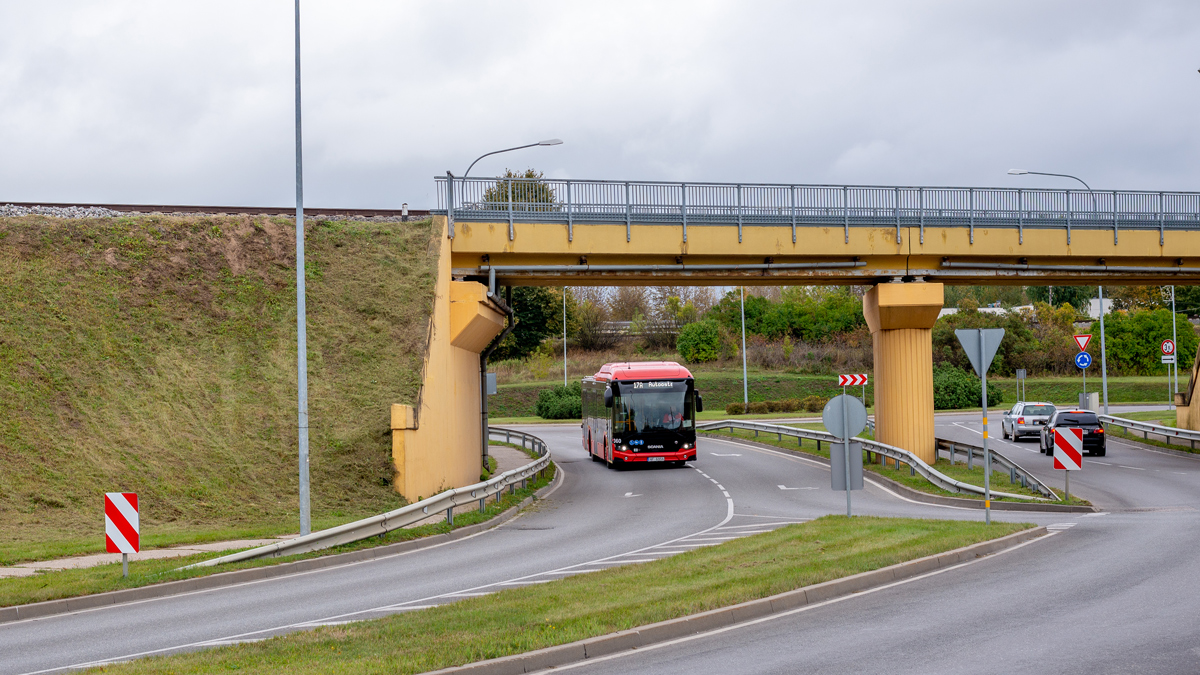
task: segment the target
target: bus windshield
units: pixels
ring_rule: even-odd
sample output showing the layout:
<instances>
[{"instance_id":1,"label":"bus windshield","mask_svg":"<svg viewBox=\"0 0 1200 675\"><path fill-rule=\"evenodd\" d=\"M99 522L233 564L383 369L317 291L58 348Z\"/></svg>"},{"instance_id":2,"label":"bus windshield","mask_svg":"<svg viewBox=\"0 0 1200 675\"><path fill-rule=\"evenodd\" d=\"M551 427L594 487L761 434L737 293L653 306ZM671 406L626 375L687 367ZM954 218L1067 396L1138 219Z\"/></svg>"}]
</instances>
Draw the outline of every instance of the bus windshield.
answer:
<instances>
[{"instance_id":1,"label":"bus windshield","mask_svg":"<svg viewBox=\"0 0 1200 675\"><path fill-rule=\"evenodd\" d=\"M632 388L622 383L619 396L614 397L614 431L641 433L655 431L675 431L693 428L692 396L684 382L662 382L648 383L634 382ZM648 385L657 385L651 390Z\"/></svg>"}]
</instances>

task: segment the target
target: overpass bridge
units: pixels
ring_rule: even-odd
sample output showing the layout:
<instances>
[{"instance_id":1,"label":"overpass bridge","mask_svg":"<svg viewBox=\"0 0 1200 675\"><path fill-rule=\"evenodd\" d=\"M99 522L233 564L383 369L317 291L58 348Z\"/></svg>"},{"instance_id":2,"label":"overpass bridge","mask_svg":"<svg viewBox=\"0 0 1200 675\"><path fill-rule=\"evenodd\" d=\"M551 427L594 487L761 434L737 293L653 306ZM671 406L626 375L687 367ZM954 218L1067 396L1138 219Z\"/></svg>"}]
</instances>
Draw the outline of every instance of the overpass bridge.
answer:
<instances>
[{"instance_id":1,"label":"overpass bridge","mask_svg":"<svg viewBox=\"0 0 1200 675\"><path fill-rule=\"evenodd\" d=\"M1200 280L1200 193L1006 188L737 184L459 178L438 177L439 213L448 216L454 275L514 285L715 284L870 284L889 279L918 277L949 284L1187 284Z\"/></svg>"},{"instance_id":2,"label":"overpass bridge","mask_svg":"<svg viewBox=\"0 0 1200 675\"><path fill-rule=\"evenodd\" d=\"M1200 193L1016 188L685 183L543 179L461 178L436 177L439 199L435 226L442 229L436 297L420 401L416 407L392 406L393 449L399 489L410 498L431 494L441 484L465 484L476 469L486 421L486 398L479 383L486 368L486 346L505 328L507 310L496 291L500 285L869 285L862 308L873 338L876 397L876 439L909 450L931 464L935 458L931 331L943 303L943 284L1048 285L1151 285L1200 283ZM480 424L465 424L465 415L476 416Z\"/></svg>"}]
</instances>

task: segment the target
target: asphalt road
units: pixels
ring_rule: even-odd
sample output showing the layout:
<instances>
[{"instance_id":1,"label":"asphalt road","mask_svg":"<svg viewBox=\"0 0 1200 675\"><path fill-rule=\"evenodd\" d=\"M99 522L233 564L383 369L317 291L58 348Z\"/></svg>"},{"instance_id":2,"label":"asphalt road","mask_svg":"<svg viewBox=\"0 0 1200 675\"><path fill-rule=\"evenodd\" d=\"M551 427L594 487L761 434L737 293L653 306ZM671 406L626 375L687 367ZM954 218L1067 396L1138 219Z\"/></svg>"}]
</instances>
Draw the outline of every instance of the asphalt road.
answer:
<instances>
[{"instance_id":1,"label":"asphalt road","mask_svg":"<svg viewBox=\"0 0 1200 675\"><path fill-rule=\"evenodd\" d=\"M1085 458L1083 470L1072 474L1072 490L1102 508L1102 513L1029 518L1049 525L1054 534L1010 551L938 573L768 619L566 669L580 673L924 673L1200 673L1200 593L1195 582L1200 573L1200 459L1155 452L1109 438L1106 458ZM1037 452L1035 440L1013 443L995 439L999 449L1052 485L1062 486L1062 471L1052 470L1052 459ZM938 416L938 432L967 442L981 438L978 414Z\"/></svg>"},{"instance_id":2,"label":"asphalt road","mask_svg":"<svg viewBox=\"0 0 1200 675\"><path fill-rule=\"evenodd\" d=\"M1011 671L1018 662L1053 671L1072 672L1075 664L1105 673L1109 653L1124 671L1152 643L1153 662L1176 668L1197 662L1195 654L1180 651L1200 609L1186 582L1199 571L1190 554L1200 543L1194 509L1200 465L1191 460L1112 445L1105 466L1089 464L1071 480L1073 490L1115 511L1103 517L994 512L995 518L1072 525L1069 530L999 557L787 617L586 667L599 672L793 672L801 666L836 672L865 669L877 672ZM463 540L384 559L174 597L0 625L0 673L43 672L256 639L313 626L381 616L617 564L648 560L830 513L845 513L845 493L830 491L828 468L798 457L721 440L703 439L695 466L612 471L587 459L574 426L548 426L530 429L547 441L566 478L560 488L528 513L496 529ZM980 511L919 504L871 484L852 495L855 514L978 519ZM974 433L966 416L939 422L965 439ZM1035 471L1042 455L1017 460Z\"/></svg>"}]
</instances>

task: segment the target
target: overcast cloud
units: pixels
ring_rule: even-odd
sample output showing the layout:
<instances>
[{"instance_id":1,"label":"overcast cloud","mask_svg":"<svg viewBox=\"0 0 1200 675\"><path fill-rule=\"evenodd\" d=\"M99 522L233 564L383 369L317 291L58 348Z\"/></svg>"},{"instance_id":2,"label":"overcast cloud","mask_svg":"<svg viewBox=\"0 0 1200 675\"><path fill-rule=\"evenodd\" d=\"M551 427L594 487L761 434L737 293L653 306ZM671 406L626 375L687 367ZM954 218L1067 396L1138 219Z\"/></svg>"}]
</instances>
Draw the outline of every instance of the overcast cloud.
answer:
<instances>
[{"instance_id":1,"label":"overcast cloud","mask_svg":"<svg viewBox=\"0 0 1200 675\"><path fill-rule=\"evenodd\" d=\"M1066 186L1055 179L1006 176L1008 168L1076 173L1097 188L1200 190L1200 2L596 2L390 2L303 0L305 204L329 207L434 207L433 175L462 171L482 152L556 136L565 144L485 159L472 175L533 167L557 177L621 179L929 185ZM160 2L7 2L0 5L0 149L0 201L146 203L285 206L293 203L293 5L288 0Z\"/></svg>"}]
</instances>

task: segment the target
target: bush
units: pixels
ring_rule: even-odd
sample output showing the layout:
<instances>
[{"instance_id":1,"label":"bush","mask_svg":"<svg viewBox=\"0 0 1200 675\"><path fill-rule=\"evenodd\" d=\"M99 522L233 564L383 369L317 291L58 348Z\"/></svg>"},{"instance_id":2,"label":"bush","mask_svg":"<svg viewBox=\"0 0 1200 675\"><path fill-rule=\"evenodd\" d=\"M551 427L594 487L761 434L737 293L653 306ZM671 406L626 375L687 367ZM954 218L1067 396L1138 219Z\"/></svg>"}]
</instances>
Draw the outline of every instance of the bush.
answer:
<instances>
[{"instance_id":1,"label":"bush","mask_svg":"<svg viewBox=\"0 0 1200 675\"><path fill-rule=\"evenodd\" d=\"M727 414L736 415L746 414L745 403L738 402L728 403L725 409Z\"/></svg>"},{"instance_id":2,"label":"bush","mask_svg":"<svg viewBox=\"0 0 1200 675\"><path fill-rule=\"evenodd\" d=\"M722 355L720 325L715 320L705 320L686 325L680 331L676 340L677 350L685 361L692 363L698 363L717 360Z\"/></svg>"},{"instance_id":3,"label":"bush","mask_svg":"<svg viewBox=\"0 0 1200 675\"><path fill-rule=\"evenodd\" d=\"M757 402L751 402L747 408L747 412L753 414L765 414L771 412L768 402L762 401Z\"/></svg>"},{"instance_id":4,"label":"bush","mask_svg":"<svg viewBox=\"0 0 1200 675\"><path fill-rule=\"evenodd\" d=\"M957 409L982 406L982 389L980 380L972 374L948 364L939 364L934 366L933 381L935 409ZM1002 391L997 388L989 390L989 406L1003 402Z\"/></svg>"},{"instance_id":5,"label":"bush","mask_svg":"<svg viewBox=\"0 0 1200 675\"><path fill-rule=\"evenodd\" d=\"M540 391L535 407L535 414L544 419L578 419L582 418L581 393L581 382L575 382L567 386L558 386Z\"/></svg>"},{"instance_id":6,"label":"bush","mask_svg":"<svg viewBox=\"0 0 1200 675\"><path fill-rule=\"evenodd\" d=\"M800 408L808 412L819 412L823 411L824 407L827 403L829 399L828 398L814 395L810 395L800 401Z\"/></svg>"},{"instance_id":7,"label":"bush","mask_svg":"<svg viewBox=\"0 0 1200 675\"><path fill-rule=\"evenodd\" d=\"M791 398L781 401L781 412L794 412L802 409L801 400L794 398Z\"/></svg>"}]
</instances>

